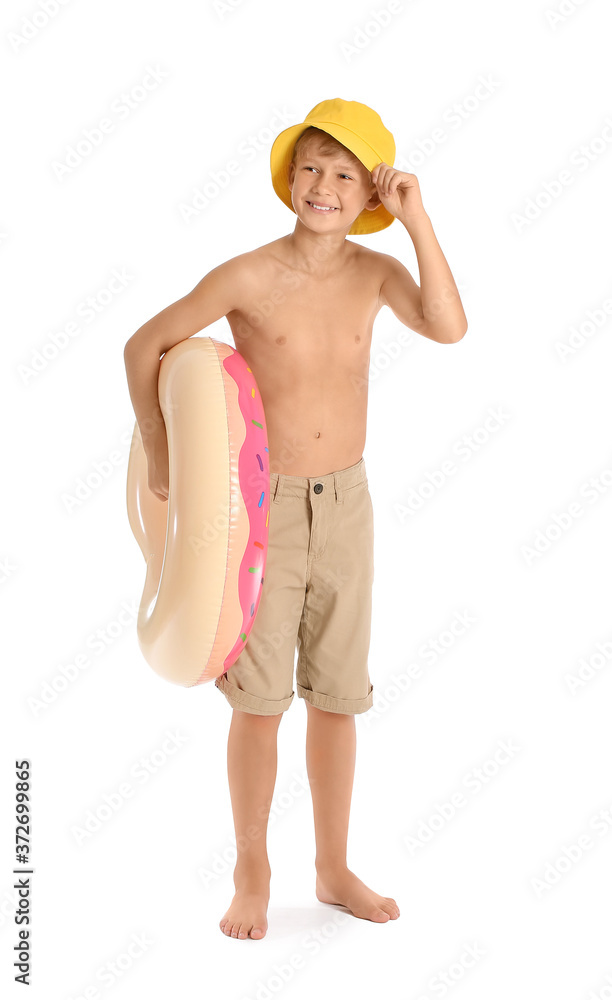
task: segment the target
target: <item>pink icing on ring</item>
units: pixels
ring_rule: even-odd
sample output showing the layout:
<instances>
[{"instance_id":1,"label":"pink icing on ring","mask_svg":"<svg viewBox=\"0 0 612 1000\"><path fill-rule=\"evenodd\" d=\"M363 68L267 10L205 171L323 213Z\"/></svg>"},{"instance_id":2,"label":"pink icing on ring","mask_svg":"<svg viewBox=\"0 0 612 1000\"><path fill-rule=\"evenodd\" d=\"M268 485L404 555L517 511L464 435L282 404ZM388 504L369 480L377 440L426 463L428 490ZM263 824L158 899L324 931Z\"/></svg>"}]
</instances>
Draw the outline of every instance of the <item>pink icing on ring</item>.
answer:
<instances>
[{"instance_id":1,"label":"pink icing on ring","mask_svg":"<svg viewBox=\"0 0 612 1000\"><path fill-rule=\"evenodd\" d=\"M270 502L269 491L269 451L267 445L267 433L263 403L253 373L242 356L236 351L230 348L233 352L223 360L223 367L236 383L238 390L239 408L245 424L245 438L239 454L238 467L240 492L248 513L249 523L249 537L241 563L238 579L239 602L243 617L241 633L229 654L223 662L224 672L233 664L243 650L253 623L261 598L267 552Z\"/></svg>"}]
</instances>

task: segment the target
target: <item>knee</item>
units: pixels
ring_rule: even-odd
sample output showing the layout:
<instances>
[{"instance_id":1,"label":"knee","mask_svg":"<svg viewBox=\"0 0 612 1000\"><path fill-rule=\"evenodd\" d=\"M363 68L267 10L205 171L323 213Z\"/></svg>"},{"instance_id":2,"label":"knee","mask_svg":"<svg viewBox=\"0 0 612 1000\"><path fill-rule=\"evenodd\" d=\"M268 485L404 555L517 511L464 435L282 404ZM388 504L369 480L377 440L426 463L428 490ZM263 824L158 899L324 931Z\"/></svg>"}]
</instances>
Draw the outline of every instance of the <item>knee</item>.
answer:
<instances>
[{"instance_id":1,"label":"knee","mask_svg":"<svg viewBox=\"0 0 612 1000\"><path fill-rule=\"evenodd\" d=\"M341 712L335 712L331 710L320 708L311 704L309 701L305 700L307 707L307 717L312 720L313 724L317 724L332 726L355 726L355 715L351 713Z\"/></svg>"},{"instance_id":2,"label":"knee","mask_svg":"<svg viewBox=\"0 0 612 1000\"><path fill-rule=\"evenodd\" d=\"M278 726L284 713L280 713L272 715L257 714L252 712L249 712L233 707L233 718L242 724L249 725L260 728L273 728Z\"/></svg>"}]
</instances>

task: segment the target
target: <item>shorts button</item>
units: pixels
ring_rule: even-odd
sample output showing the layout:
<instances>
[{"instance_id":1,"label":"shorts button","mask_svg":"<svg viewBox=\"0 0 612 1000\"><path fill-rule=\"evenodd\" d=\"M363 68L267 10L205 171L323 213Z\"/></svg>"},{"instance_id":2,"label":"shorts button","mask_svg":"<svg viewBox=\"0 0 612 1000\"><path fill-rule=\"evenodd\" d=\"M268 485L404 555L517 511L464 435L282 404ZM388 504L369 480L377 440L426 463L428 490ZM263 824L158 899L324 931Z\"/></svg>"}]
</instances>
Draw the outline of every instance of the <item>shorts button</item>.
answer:
<instances>
[{"instance_id":1,"label":"shorts button","mask_svg":"<svg viewBox=\"0 0 612 1000\"><path fill-rule=\"evenodd\" d=\"M322 492L323 488L323 484L319 483L314 484L314 492L318 494Z\"/></svg>"}]
</instances>

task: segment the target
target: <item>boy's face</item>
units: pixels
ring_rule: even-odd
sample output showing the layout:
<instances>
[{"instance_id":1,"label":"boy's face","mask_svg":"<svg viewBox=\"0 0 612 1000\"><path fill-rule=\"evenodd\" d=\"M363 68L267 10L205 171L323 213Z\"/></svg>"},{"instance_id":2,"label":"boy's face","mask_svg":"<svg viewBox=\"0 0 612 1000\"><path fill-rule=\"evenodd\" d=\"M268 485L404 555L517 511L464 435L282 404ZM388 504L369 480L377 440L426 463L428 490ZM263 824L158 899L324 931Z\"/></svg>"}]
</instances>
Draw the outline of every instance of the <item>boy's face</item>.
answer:
<instances>
[{"instance_id":1,"label":"boy's face","mask_svg":"<svg viewBox=\"0 0 612 1000\"><path fill-rule=\"evenodd\" d=\"M374 210L380 202L377 190L370 173L363 164L342 153L322 155L319 149L320 139L312 140L306 151L299 151L295 162L289 166L288 181L293 207L298 217L309 227L321 231L349 230L355 220L364 208ZM331 206L326 212L312 207L313 203L322 206Z\"/></svg>"}]
</instances>

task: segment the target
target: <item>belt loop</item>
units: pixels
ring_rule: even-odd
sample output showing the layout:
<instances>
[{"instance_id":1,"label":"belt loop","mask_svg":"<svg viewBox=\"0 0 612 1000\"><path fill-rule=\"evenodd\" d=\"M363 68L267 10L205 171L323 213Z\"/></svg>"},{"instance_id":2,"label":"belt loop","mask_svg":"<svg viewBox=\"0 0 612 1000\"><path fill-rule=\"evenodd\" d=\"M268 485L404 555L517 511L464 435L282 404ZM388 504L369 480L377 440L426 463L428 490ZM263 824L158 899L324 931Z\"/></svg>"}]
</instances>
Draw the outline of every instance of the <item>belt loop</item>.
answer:
<instances>
[{"instance_id":1,"label":"belt loop","mask_svg":"<svg viewBox=\"0 0 612 1000\"><path fill-rule=\"evenodd\" d=\"M343 494L342 489L340 482L340 478L338 474L334 472L334 486L336 499L336 503L340 504L344 502Z\"/></svg>"},{"instance_id":2,"label":"belt loop","mask_svg":"<svg viewBox=\"0 0 612 1000\"><path fill-rule=\"evenodd\" d=\"M283 474L277 474L276 486L274 490L273 501L277 503L281 502L282 496L282 486Z\"/></svg>"}]
</instances>

